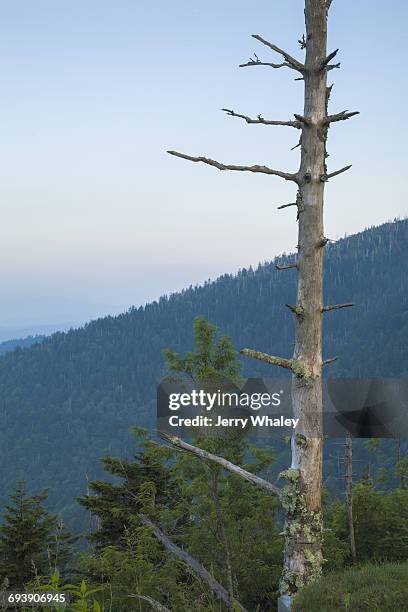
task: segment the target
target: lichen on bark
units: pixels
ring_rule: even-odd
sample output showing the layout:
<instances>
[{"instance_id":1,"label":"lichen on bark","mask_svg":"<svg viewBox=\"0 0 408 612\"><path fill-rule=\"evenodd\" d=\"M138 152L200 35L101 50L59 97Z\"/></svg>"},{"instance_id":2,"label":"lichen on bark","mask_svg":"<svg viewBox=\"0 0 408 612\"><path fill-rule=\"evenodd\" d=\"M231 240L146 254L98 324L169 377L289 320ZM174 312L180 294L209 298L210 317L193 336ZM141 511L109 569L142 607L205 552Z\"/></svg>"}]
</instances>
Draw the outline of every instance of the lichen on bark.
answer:
<instances>
[{"instance_id":1,"label":"lichen on bark","mask_svg":"<svg viewBox=\"0 0 408 612\"><path fill-rule=\"evenodd\" d=\"M295 593L304 585L319 578L321 574L323 559L321 550L323 533L322 517L320 510L308 510L301 488L300 473L297 469L291 468L280 473L280 477L286 481L281 494L281 503L286 512L285 526L283 532L286 544L286 561L280 583L280 593L291 595ZM302 571L300 571L299 562L302 567Z\"/></svg>"}]
</instances>

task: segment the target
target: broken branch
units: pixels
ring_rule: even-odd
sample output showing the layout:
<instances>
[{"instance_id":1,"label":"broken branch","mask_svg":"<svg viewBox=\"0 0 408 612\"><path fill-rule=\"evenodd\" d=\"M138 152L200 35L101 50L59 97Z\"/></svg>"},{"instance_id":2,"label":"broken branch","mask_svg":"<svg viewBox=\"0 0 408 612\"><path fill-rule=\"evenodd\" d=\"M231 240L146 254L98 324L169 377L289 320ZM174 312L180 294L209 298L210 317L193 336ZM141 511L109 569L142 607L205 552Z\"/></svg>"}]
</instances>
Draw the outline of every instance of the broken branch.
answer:
<instances>
[{"instance_id":1,"label":"broken branch","mask_svg":"<svg viewBox=\"0 0 408 612\"><path fill-rule=\"evenodd\" d=\"M361 113L358 111L353 112L349 112L346 110L339 113L332 115L327 116L327 117L324 122L325 125L329 125L330 123L347 120Z\"/></svg>"},{"instance_id":2,"label":"broken branch","mask_svg":"<svg viewBox=\"0 0 408 612\"><path fill-rule=\"evenodd\" d=\"M148 518L142 514L138 514L143 525L150 528L152 533L161 544L170 552L183 561L203 580L207 583L215 595L220 599L228 606L234 605L241 612L247 612L245 608L239 603L235 599L232 603L228 592L196 559L178 546ZM167 611L167 608L162 609Z\"/></svg>"},{"instance_id":3,"label":"broken branch","mask_svg":"<svg viewBox=\"0 0 408 612\"><path fill-rule=\"evenodd\" d=\"M305 71L305 65L294 58L289 54L274 44L269 42L259 35L252 35L252 37L266 46L277 53L283 56L283 57L289 66L290 67L301 72Z\"/></svg>"},{"instance_id":4,"label":"broken branch","mask_svg":"<svg viewBox=\"0 0 408 612\"><path fill-rule=\"evenodd\" d=\"M287 63L285 62L278 64L267 62L263 62L256 57L255 55L256 59L249 58L251 59L246 63L240 64L239 67L257 66L268 66L277 69L284 67L292 67Z\"/></svg>"},{"instance_id":5,"label":"broken branch","mask_svg":"<svg viewBox=\"0 0 408 612\"><path fill-rule=\"evenodd\" d=\"M277 209L279 210L289 207L296 206L298 205L297 202L293 202L295 203L290 203L278 206Z\"/></svg>"},{"instance_id":6,"label":"broken branch","mask_svg":"<svg viewBox=\"0 0 408 612\"><path fill-rule=\"evenodd\" d=\"M291 263L293 264L287 264L283 265L275 264L275 268L278 270L285 270L289 269L298 268L298 265L295 263Z\"/></svg>"},{"instance_id":7,"label":"broken branch","mask_svg":"<svg viewBox=\"0 0 408 612\"><path fill-rule=\"evenodd\" d=\"M248 116L237 113L230 109L222 108L224 109L220 109L225 112L230 116L241 118L245 120L249 124L258 124L280 126L286 126L293 127L297 129L301 129L301 122L297 120L298 121L290 121L268 120L264 119L261 115L258 115L257 119L254 119Z\"/></svg>"},{"instance_id":8,"label":"broken branch","mask_svg":"<svg viewBox=\"0 0 408 612\"><path fill-rule=\"evenodd\" d=\"M340 304L324 306L322 309L322 312L326 312L330 311L345 308L352 307L356 304L352 303L343 303L345 304Z\"/></svg>"},{"instance_id":9,"label":"broken branch","mask_svg":"<svg viewBox=\"0 0 408 612\"><path fill-rule=\"evenodd\" d=\"M338 358L337 356L332 358L327 359L322 362L322 366L330 365L338 360Z\"/></svg>"},{"instance_id":10,"label":"broken branch","mask_svg":"<svg viewBox=\"0 0 408 612\"><path fill-rule=\"evenodd\" d=\"M320 71L322 71L327 67L330 62L337 54L339 50L340 49L336 49L336 50L329 54L321 64L320 67Z\"/></svg>"},{"instance_id":11,"label":"broken branch","mask_svg":"<svg viewBox=\"0 0 408 612\"><path fill-rule=\"evenodd\" d=\"M329 71L333 70L334 69L339 69L341 67L341 63L340 62L335 64L330 64L326 66L326 70Z\"/></svg>"},{"instance_id":12,"label":"broken branch","mask_svg":"<svg viewBox=\"0 0 408 612\"><path fill-rule=\"evenodd\" d=\"M171 155L195 162L201 162L219 169L220 170L245 171L273 175L278 176L286 180L297 182L298 178L297 174L287 173L272 169L266 166L257 165L247 166L224 164L212 159L201 156L197 157L188 155L174 151L166 151Z\"/></svg>"},{"instance_id":13,"label":"broken branch","mask_svg":"<svg viewBox=\"0 0 408 612\"><path fill-rule=\"evenodd\" d=\"M295 119L301 123L302 124L309 126L311 125L311 121L308 118L298 114L294 114Z\"/></svg>"},{"instance_id":14,"label":"broken branch","mask_svg":"<svg viewBox=\"0 0 408 612\"><path fill-rule=\"evenodd\" d=\"M190 452L203 460L208 460L218 464L228 471L241 477L247 481L272 494L276 495L280 495L281 491L280 488L248 471L232 463L226 459L194 446L177 437L172 436L165 432L159 432L161 437L172 444L176 448Z\"/></svg>"},{"instance_id":15,"label":"broken branch","mask_svg":"<svg viewBox=\"0 0 408 612\"><path fill-rule=\"evenodd\" d=\"M324 182L336 176L349 170L352 166L353 165L349 165L347 166L342 168L332 173L327 174L322 176L321 178L322 182Z\"/></svg>"},{"instance_id":16,"label":"broken branch","mask_svg":"<svg viewBox=\"0 0 408 612\"><path fill-rule=\"evenodd\" d=\"M298 305L285 304L285 306L290 309L292 313L299 317L304 317L304 309L301 305L297 306Z\"/></svg>"},{"instance_id":17,"label":"broken branch","mask_svg":"<svg viewBox=\"0 0 408 612\"><path fill-rule=\"evenodd\" d=\"M257 359L269 364L278 366L292 371L298 378L305 379L310 379L313 375L311 371L303 361L296 359L288 359L274 356L261 352L250 349L243 349L239 352L243 355Z\"/></svg>"}]
</instances>

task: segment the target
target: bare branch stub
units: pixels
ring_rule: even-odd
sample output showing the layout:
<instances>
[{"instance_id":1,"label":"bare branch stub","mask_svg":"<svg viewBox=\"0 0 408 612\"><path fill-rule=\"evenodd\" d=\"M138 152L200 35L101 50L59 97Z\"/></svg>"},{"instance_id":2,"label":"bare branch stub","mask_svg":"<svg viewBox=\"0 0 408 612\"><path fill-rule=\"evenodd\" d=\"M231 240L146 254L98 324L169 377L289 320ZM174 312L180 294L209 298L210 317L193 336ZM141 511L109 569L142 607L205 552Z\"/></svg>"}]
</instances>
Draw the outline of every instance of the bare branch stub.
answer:
<instances>
[{"instance_id":1,"label":"bare branch stub","mask_svg":"<svg viewBox=\"0 0 408 612\"><path fill-rule=\"evenodd\" d=\"M297 206L297 202L292 202L294 203L290 203L278 206L277 209L279 210L294 206Z\"/></svg>"},{"instance_id":2,"label":"bare branch stub","mask_svg":"<svg viewBox=\"0 0 408 612\"><path fill-rule=\"evenodd\" d=\"M336 49L336 50L329 54L321 64L320 67L320 71L322 71L328 66L330 62L337 54L339 50L340 49Z\"/></svg>"},{"instance_id":3,"label":"bare branch stub","mask_svg":"<svg viewBox=\"0 0 408 612\"><path fill-rule=\"evenodd\" d=\"M322 308L322 312L327 312L340 309L352 307L356 304L353 303L346 303L342 304L338 304L325 306Z\"/></svg>"},{"instance_id":4,"label":"bare branch stub","mask_svg":"<svg viewBox=\"0 0 408 612\"><path fill-rule=\"evenodd\" d=\"M307 43L306 39L305 34L302 34L302 36L298 41L299 44L301 49L302 50L306 49Z\"/></svg>"},{"instance_id":5,"label":"bare branch stub","mask_svg":"<svg viewBox=\"0 0 408 612\"><path fill-rule=\"evenodd\" d=\"M331 358L327 359L322 362L322 365L325 366L329 365L337 361L338 359L337 355L336 357Z\"/></svg>"},{"instance_id":6,"label":"bare branch stub","mask_svg":"<svg viewBox=\"0 0 408 612\"><path fill-rule=\"evenodd\" d=\"M294 305L286 303L285 305L295 316L301 318L299 319L303 319L304 317L305 312L303 306L301 305Z\"/></svg>"},{"instance_id":7,"label":"bare branch stub","mask_svg":"<svg viewBox=\"0 0 408 612\"><path fill-rule=\"evenodd\" d=\"M332 123L347 120L359 114L360 114L359 111L350 112L346 110L339 113L327 116L324 122L325 125L328 125Z\"/></svg>"},{"instance_id":8,"label":"bare branch stub","mask_svg":"<svg viewBox=\"0 0 408 612\"><path fill-rule=\"evenodd\" d=\"M341 67L341 63L340 62L335 64L330 64L326 66L326 70L329 71L333 70L334 69L339 69Z\"/></svg>"},{"instance_id":9,"label":"bare branch stub","mask_svg":"<svg viewBox=\"0 0 408 612\"><path fill-rule=\"evenodd\" d=\"M330 241L330 239L326 237L324 237L317 243L317 247L320 248L322 248L326 246Z\"/></svg>"},{"instance_id":10,"label":"bare branch stub","mask_svg":"<svg viewBox=\"0 0 408 612\"><path fill-rule=\"evenodd\" d=\"M334 172L328 174L322 175L321 174L320 180L323 182L327 182L329 179L341 174L349 170L352 166L353 165L349 165L347 166L342 168Z\"/></svg>"},{"instance_id":11,"label":"bare branch stub","mask_svg":"<svg viewBox=\"0 0 408 612\"><path fill-rule=\"evenodd\" d=\"M311 123L310 119L299 114L296 114L295 112L294 116L297 121L304 125L309 126L311 125Z\"/></svg>"},{"instance_id":12,"label":"bare branch stub","mask_svg":"<svg viewBox=\"0 0 408 612\"><path fill-rule=\"evenodd\" d=\"M298 148L302 146L302 135L301 133L298 143L291 148L291 151L293 151Z\"/></svg>"},{"instance_id":13,"label":"bare branch stub","mask_svg":"<svg viewBox=\"0 0 408 612\"><path fill-rule=\"evenodd\" d=\"M274 356L255 350L245 348L240 351L242 355L262 361L271 365L275 365L292 371L297 377L304 380L308 380L313 378L313 374L306 364L302 361L297 359L290 359Z\"/></svg>"},{"instance_id":14,"label":"bare branch stub","mask_svg":"<svg viewBox=\"0 0 408 612\"><path fill-rule=\"evenodd\" d=\"M295 263L291 263L293 264L287 264L283 265L275 264L275 268L280 271L284 270L293 269L297 269L298 267L299 266Z\"/></svg>"},{"instance_id":15,"label":"bare branch stub","mask_svg":"<svg viewBox=\"0 0 408 612\"><path fill-rule=\"evenodd\" d=\"M245 115L237 113L233 110L224 108L220 109L230 116L235 117L241 118L249 124L258 124L278 126L286 126L295 128L300 129L302 124L299 120L294 121L290 121L270 120L265 119L260 115L257 116L257 119L255 119Z\"/></svg>"},{"instance_id":16,"label":"bare branch stub","mask_svg":"<svg viewBox=\"0 0 408 612\"><path fill-rule=\"evenodd\" d=\"M298 183L298 174L284 172L270 168L266 166L260 165L245 166L241 165L224 164L215 160L201 156L191 156L175 151L166 151L171 155L194 162L201 162L214 167L222 171L228 170L235 171L251 172L277 176L286 180Z\"/></svg>"}]
</instances>

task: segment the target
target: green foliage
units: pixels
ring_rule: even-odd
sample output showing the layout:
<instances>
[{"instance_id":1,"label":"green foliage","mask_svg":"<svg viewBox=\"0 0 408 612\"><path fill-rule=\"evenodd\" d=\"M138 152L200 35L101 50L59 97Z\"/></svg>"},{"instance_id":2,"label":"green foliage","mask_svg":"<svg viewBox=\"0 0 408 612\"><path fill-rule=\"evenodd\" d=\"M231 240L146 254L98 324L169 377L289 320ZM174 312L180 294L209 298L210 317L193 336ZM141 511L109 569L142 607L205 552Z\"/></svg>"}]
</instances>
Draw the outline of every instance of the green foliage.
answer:
<instances>
[{"instance_id":1,"label":"green foliage","mask_svg":"<svg viewBox=\"0 0 408 612\"><path fill-rule=\"evenodd\" d=\"M340 572L331 573L326 575L319 581L304 588L295 599L293 607L293 612L333 612L333 610L377 612L393 612L405 610L408 599L408 562L403 564L367 565Z\"/></svg>"},{"instance_id":2,"label":"green foliage","mask_svg":"<svg viewBox=\"0 0 408 612\"><path fill-rule=\"evenodd\" d=\"M400 561L408 559L408 490L399 488L389 491L382 492L375 489L371 483L362 482L353 486L353 511L357 558L359 562L370 561ZM324 527L332 531L326 532L324 556L328 561L328 570L340 567L342 562L350 562L350 554L348 546L348 529L346 508L344 503L334 502L328 510Z\"/></svg>"},{"instance_id":3,"label":"green foliage","mask_svg":"<svg viewBox=\"0 0 408 612\"><path fill-rule=\"evenodd\" d=\"M55 334L26 349L18 349L0 358L0 395L2 399L0 438L0 463L9 467L0 474L0 507L6 503L5 494L22 474L38 490L51 485L49 501L52 509L82 526L85 522L73 499L86 491L85 471L91 480L101 479L103 473L99 462L102 455L130 457L133 449L133 440L127 431L135 424L151 429L155 427L155 388L157 379L164 373L161 349L169 345L179 355L190 349L192 340L191 325L199 313L212 321L232 337L235 347L253 347L272 354L289 356L293 337L292 315L281 304L295 302L295 276L275 270L274 261L255 268L244 269L235 275L224 275L214 282L191 288L118 316L99 319L78 330ZM341 311L325 320L325 351L327 355L339 355L339 361L330 367L330 376L406 376L408 372L406 345L408 318L406 306L407 270L405 259L408 237L408 221L404 220L369 230L327 246L325 286L327 303L340 303L346 298L359 306ZM245 375L273 375L274 370L261 362L245 359ZM380 459L373 457L372 464L378 464ZM339 481L332 481L334 488L339 486Z\"/></svg>"},{"instance_id":4,"label":"green foliage","mask_svg":"<svg viewBox=\"0 0 408 612\"><path fill-rule=\"evenodd\" d=\"M204 565L225 588L251 610L273 610L282 557L282 538L279 534L276 499L216 465L209 465L194 457L157 446L140 430L135 430L139 450L132 464L109 458L105 459L105 468L123 480L118 484L95 482L89 486L94 493L79 501L99 517L99 529L91 539L97 543L95 554L83 557L82 569L93 583L105 582L118 609L126 604L123 598L130 593L146 594L161 602L175 612L189 610L224 610L206 584L198 579L189 567L167 552L152 535L150 529L140 525L138 511L147 516L167 534L176 545L180 546ZM217 334L216 327L201 318L194 323L194 351L181 355L170 351L166 352L169 374L190 375L201 383L228 376L239 379L239 363L229 338ZM207 450L218 453L256 473L262 472L270 467L273 457L266 450L253 448L239 435L224 435L210 436L202 432L194 437L194 442Z\"/></svg>"},{"instance_id":5,"label":"green foliage","mask_svg":"<svg viewBox=\"0 0 408 612\"><path fill-rule=\"evenodd\" d=\"M9 587L15 589L21 588L36 575L49 575L58 569L63 570L67 565L71 556L71 546L75 540L56 516L48 514L43 504L47 497L46 491L37 495L29 496L24 482L19 482L10 498L10 503L6 506L3 523L0 527L0 576L2 581L7 580Z\"/></svg>"},{"instance_id":6,"label":"green foliage","mask_svg":"<svg viewBox=\"0 0 408 612\"><path fill-rule=\"evenodd\" d=\"M163 350L170 374L176 373L188 375L196 381L202 382L206 381L229 380L235 382L239 380L241 365L230 338L224 334L216 337L217 327L209 322L203 317L198 317L194 320L193 329L195 350L182 356L169 349Z\"/></svg>"},{"instance_id":7,"label":"green foliage","mask_svg":"<svg viewBox=\"0 0 408 612\"><path fill-rule=\"evenodd\" d=\"M138 450L133 462L123 459L108 457L103 458L103 465L106 472L110 475L115 477L115 483L100 480L91 482L89 486L91 494L78 498L79 503L92 513L98 519L98 528L89 538L91 542L96 544L97 551L107 546L114 546L118 548L126 547L127 532L131 525L132 519L137 512L148 512L151 503L158 508L174 504L179 495L178 487L169 464L169 460L173 455L173 451L160 447L149 439L146 431L139 428L134 428L134 433Z\"/></svg>"}]
</instances>

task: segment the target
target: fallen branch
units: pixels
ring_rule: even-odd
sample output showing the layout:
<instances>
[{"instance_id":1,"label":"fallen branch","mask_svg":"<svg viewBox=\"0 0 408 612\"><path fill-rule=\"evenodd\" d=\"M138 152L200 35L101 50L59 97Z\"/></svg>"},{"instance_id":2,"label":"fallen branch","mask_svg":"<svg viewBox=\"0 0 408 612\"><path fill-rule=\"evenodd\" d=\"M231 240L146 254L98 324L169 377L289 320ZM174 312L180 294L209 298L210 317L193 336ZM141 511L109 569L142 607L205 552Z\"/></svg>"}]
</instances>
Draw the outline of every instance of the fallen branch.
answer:
<instances>
[{"instance_id":1,"label":"fallen branch","mask_svg":"<svg viewBox=\"0 0 408 612\"><path fill-rule=\"evenodd\" d=\"M298 174L287 173L272 169L266 166L257 165L247 166L224 164L215 160L201 156L197 157L188 155L174 151L166 151L171 155L194 162L201 162L219 169L219 170L246 171L255 173L259 173L278 176L279 177L289 181L298 182Z\"/></svg>"},{"instance_id":2,"label":"fallen branch","mask_svg":"<svg viewBox=\"0 0 408 612\"><path fill-rule=\"evenodd\" d=\"M151 532L162 545L170 552L187 564L200 578L206 582L216 596L228 606L234 605L239 612L248 612L235 598L232 602L228 592L204 567L202 564L177 545L148 518L142 514L138 514L143 525L150 528ZM165 607L163 610L167 610Z\"/></svg>"},{"instance_id":3,"label":"fallen branch","mask_svg":"<svg viewBox=\"0 0 408 612\"><path fill-rule=\"evenodd\" d=\"M281 491L280 488L250 472L232 463L226 459L194 446L186 442L179 438L166 433L167 432L159 432L160 436L165 440L171 443L174 447L191 453L203 460L207 460L218 464L228 471L241 477L247 481L272 494L276 495L280 495Z\"/></svg>"}]
</instances>

